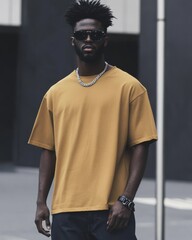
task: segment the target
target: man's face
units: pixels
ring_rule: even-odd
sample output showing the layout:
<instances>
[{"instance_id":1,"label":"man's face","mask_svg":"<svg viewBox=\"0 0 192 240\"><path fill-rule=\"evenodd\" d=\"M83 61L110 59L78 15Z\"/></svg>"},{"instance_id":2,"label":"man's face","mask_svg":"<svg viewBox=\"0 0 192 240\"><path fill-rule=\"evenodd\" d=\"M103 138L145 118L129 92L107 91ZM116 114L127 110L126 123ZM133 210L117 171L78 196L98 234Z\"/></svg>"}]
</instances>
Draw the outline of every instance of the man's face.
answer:
<instances>
[{"instance_id":1,"label":"man's face","mask_svg":"<svg viewBox=\"0 0 192 240\"><path fill-rule=\"evenodd\" d=\"M75 34L72 38L72 44L74 47L76 53L80 60L88 63L90 62L94 62L98 60L102 57L104 50L107 44L107 38L104 32L104 30L101 23L98 21L94 19L83 19L76 23L74 30Z\"/></svg>"}]
</instances>

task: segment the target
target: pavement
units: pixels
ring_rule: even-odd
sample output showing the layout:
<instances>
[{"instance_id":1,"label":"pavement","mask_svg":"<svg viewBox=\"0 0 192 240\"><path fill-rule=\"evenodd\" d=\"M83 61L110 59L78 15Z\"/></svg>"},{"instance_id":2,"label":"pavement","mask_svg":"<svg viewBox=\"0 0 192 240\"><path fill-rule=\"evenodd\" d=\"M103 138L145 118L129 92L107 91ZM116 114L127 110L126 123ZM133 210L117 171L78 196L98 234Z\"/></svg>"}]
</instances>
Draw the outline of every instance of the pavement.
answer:
<instances>
[{"instance_id":1,"label":"pavement","mask_svg":"<svg viewBox=\"0 0 192 240\"><path fill-rule=\"evenodd\" d=\"M38 175L38 168L15 167L7 164L0 164L0 240L45 240L47 238L37 232L34 222L36 195L37 195ZM166 181L165 218L165 240L192 240L192 183L190 182ZM155 221L155 207L156 203L155 198L155 181L153 180L143 179L135 199L136 206L136 210L135 214L136 218L136 229L138 240L155 240L155 230L156 226ZM48 203L50 206L51 196L49 196Z\"/></svg>"}]
</instances>

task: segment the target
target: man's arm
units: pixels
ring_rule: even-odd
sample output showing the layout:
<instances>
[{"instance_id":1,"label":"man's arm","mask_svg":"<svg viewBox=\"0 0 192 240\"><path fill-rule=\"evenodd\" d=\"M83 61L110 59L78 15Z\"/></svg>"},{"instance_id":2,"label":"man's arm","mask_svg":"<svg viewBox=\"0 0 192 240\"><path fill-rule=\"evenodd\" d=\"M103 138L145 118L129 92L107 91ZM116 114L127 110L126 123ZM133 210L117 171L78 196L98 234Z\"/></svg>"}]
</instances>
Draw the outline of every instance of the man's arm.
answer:
<instances>
[{"instance_id":1,"label":"man's arm","mask_svg":"<svg viewBox=\"0 0 192 240\"><path fill-rule=\"evenodd\" d=\"M134 198L138 188L143 176L147 160L149 143L148 142L144 142L144 143L139 144L131 148L131 157L129 174L129 178L125 189L123 193L122 194L132 201ZM113 206L112 206L108 220L107 225L108 223L108 225L107 229L110 231L122 228L127 226L129 219L131 215L131 210L130 210L124 206L121 202L117 201L116 202Z\"/></svg>"},{"instance_id":2,"label":"man's arm","mask_svg":"<svg viewBox=\"0 0 192 240\"><path fill-rule=\"evenodd\" d=\"M54 177L55 165L55 160L56 160L54 151L43 149L42 153L41 154L39 172L39 183L38 190L37 205L35 221L36 226L39 232L48 237L50 236L50 221L49 219L50 213L46 203L48 194ZM45 221L47 230L43 228L42 223L44 221Z\"/></svg>"}]
</instances>

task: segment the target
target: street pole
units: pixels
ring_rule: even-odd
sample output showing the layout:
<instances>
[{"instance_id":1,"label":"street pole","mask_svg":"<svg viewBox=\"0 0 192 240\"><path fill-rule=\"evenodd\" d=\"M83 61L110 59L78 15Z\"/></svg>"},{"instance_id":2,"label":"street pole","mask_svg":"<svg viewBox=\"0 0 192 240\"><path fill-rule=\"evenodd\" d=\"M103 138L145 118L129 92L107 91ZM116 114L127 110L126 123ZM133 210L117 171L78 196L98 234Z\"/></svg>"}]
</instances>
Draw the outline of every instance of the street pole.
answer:
<instances>
[{"instance_id":1,"label":"street pole","mask_svg":"<svg viewBox=\"0 0 192 240\"><path fill-rule=\"evenodd\" d=\"M163 148L164 140L164 53L165 19L165 0L157 0L157 124L158 136L156 156L156 193L156 198L157 202L156 207L156 240L164 240L164 219L164 181L164 146Z\"/></svg>"}]
</instances>

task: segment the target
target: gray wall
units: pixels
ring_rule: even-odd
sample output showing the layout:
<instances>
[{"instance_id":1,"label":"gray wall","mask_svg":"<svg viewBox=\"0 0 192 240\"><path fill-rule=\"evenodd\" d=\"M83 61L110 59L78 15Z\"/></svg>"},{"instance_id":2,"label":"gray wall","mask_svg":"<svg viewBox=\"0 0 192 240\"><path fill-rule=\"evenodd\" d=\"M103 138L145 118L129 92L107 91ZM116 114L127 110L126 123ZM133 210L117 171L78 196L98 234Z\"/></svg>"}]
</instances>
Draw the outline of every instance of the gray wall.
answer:
<instances>
[{"instance_id":1,"label":"gray wall","mask_svg":"<svg viewBox=\"0 0 192 240\"><path fill-rule=\"evenodd\" d=\"M165 49L165 173L166 179L188 180L192 180L192 163L191 159L192 153L191 141L192 129L192 103L191 99L192 81L191 82L192 69L191 65L192 61L192 33L191 28L192 16L191 12L192 8L192 2L189 0L170 0L166 2L166 26ZM156 36L156 10L155 1L151 0L144 1L141 1L141 22L140 61L140 74L142 81L146 83L150 82L148 88L151 89L150 93L153 103L155 98L156 58ZM154 176L155 170L155 159L150 159L150 163L146 172L147 176Z\"/></svg>"},{"instance_id":2,"label":"gray wall","mask_svg":"<svg viewBox=\"0 0 192 240\"><path fill-rule=\"evenodd\" d=\"M147 88L154 115L156 119L156 110L156 1L150 0L141 1L141 31L140 35L139 56L139 78L146 88ZM155 178L156 174L155 172L156 160L156 144L153 143L150 147L149 156L147 167L145 173L145 177Z\"/></svg>"},{"instance_id":3,"label":"gray wall","mask_svg":"<svg viewBox=\"0 0 192 240\"><path fill-rule=\"evenodd\" d=\"M17 58L18 42L19 28L15 27L0 26L0 74L1 78L0 97L0 163L5 162L10 162L12 158L13 136L13 125L15 114L15 92L16 80L17 62Z\"/></svg>"},{"instance_id":4,"label":"gray wall","mask_svg":"<svg viewBox=\"0 0 192 240\"><path fill-rule=\"evenodd\" d=\"M70 40L65 36L69 36L70 28L64 24L64 12L70 1L56 0L58 1L46 0L37 1L25 0L23 3L22 27L21 29L19 51L19 61L17 83L17 117L15 126L14 153L14 160L17 165L35 166L38 165L39 155L39 150L26 144L37 112L41 100L44 94L49 87L71 71L71 68L75 62L74 57L71 53L71 47Z\"/></svg>"},{"instance_id":5,"label":"gray wall","mask_svg":"<svg viewBox=\"0 0 192 240\"><path fill-rule=\"evenodd\" d=\"M166 73L165 82L165 150L166 170L166 175L171 178L192 180L192 143L191 139L192 133L192 97L191 93L192 89L192 83L191 79L192 73L192 33L191 29L192 17L192 1L188 0L168 0L166 6L167 22L166 29L166 60L165 75Z\"/></svg>"}]
</instances>

